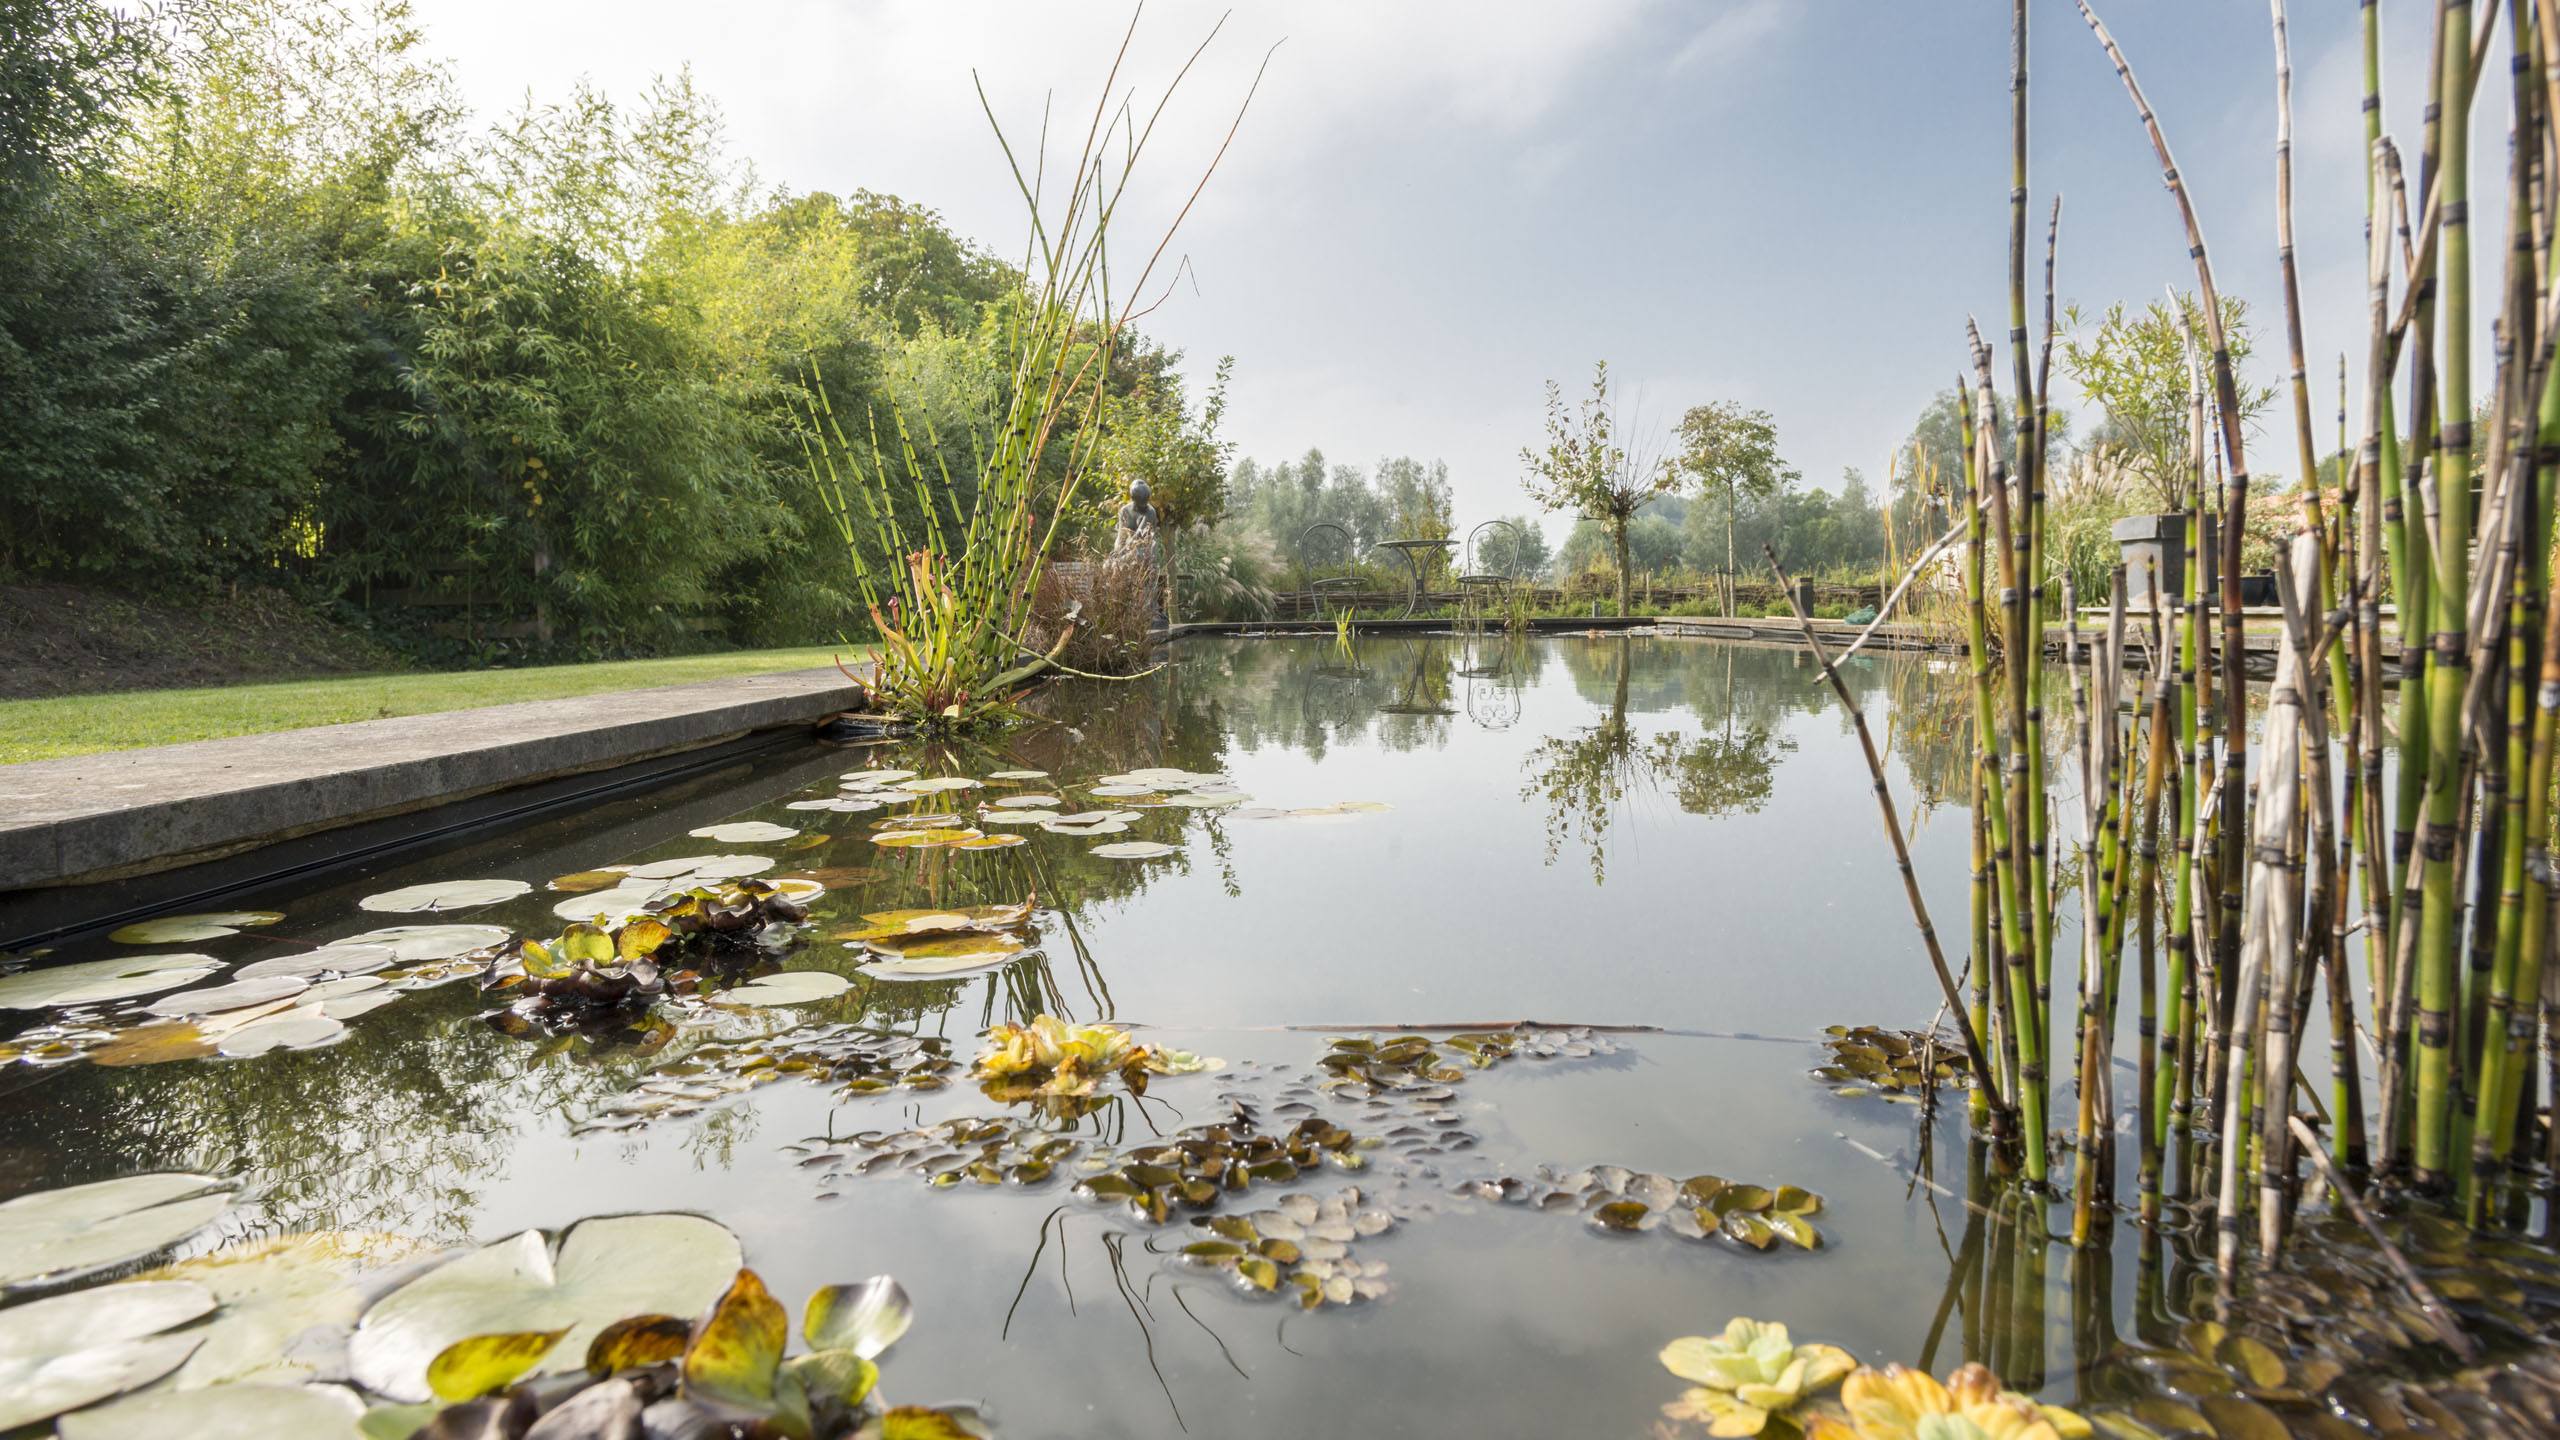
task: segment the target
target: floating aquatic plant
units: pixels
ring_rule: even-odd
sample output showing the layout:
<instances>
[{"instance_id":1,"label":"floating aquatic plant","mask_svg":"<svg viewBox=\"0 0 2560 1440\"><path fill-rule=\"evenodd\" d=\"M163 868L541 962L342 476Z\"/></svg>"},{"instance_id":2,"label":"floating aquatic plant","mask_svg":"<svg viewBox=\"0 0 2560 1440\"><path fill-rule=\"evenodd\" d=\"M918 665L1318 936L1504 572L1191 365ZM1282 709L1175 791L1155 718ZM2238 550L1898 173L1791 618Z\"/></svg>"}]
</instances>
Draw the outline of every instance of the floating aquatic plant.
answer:
<instances>
[{"instance_id":1,"label":"floating aquatic plant","mask_svg":"<svg viewBox=\"0 0 2560 1440\"><path fill-rule=\"evenodd\" d=\"M1318 1064L1333 1076L1326 1088L1372 1093L1461 1082L1469 1069L1485 1069L1522 1054L1542 1059L1583 1058L1614 1052L1614 1045L1587 1028L1542 1029L1521 1027L1507 1030L1461 1031L1438 1037L1411 1033L1389 1037L1347 1036L1335 1039Z\"/></svg>"},{"instance_id":2,"label":"floating aquatic plant","mask_svg":"<svg viewBox=\"0 0 2560 1440\"><path fill-rule=\"evenodd\" d=\"M1735 1317L1718 1337L1690 1336L1674 1340L1659 1353L1660 1362L1673 1374L1693 1383L1693 1388L1663 1410L1668 1418L1703 1422L1713 1437L1742 1437L1762 1434L1776 1422L1791 1432L1793 1411L1850 1375L1858 1364L1847 1351L1825 1344L1794 1345L1785 1325Z\"/></svg>"},{"instance_id":3,"label":"floating aquatic plant","mask_svg":"<svg viewBox=\"0 0 2560 1440\"><path fill-rule=\"evenodd\" d=\"M1928 1031L1895 1031L1873 1026L1831 1026L1821 1043L1831 1052L1831 1061L1811 1073L1835 1084L1835 1093L1852 1098L1876 1092L1886 1099L1915 1103L1919 1094L1933 1088L1966 1089L1972 1082L1969 1060L1959 1043Z\"/></svg>"},{"instance_id":4,"label":"floating aquatic plant","mask_svg":"<svg viewBox=\"0 0 2560 1440\"><path fill-rule=\"evenodd\" d=\"M1893 1365L1880 1369L1860 1368L1843 1382L1839 1400L1848 1418L1814 1416L1808 1429L1809 1440L2009 1440L2073 1440L2093 1434L2091 1425L2074 1413L2004 1389L2000 1378L1981 1364L1967 1364L1942 1384L1926 1372Z\"/></svg>"},{"instance_id":5,"label":"floating aquatic plant","mask_svg":"<svg viewBox=\"0 0 2560 1440\"><path fill-rule=\"evenodd\" d=\"M1191 1128L1161 1144L1144 1146L1099 1161L1074 1189L1081 1198L1108 1203L1121 1203L1133 1217L1155 1224L1165 1223L1177 1208L1204 1211L1218 1207L1223 1200L1248 1193L1254 1185L1287 1185L1322 1169L1362 1170L1368 1166L1365 1151L1376 1143L1322 1118L1308 1117L1278 1135L1265 1131L1240 1110L1227 1122Z\"/></svg>"},{"instance_id":6,"label":"floating aquatic plant","mask_svg":"<svg viewBox=\"0 0 2560 1440\"><path fill-rule=\"evenodd\" d=\"M715 889L696 888L650 901L642 913L615 927L575 922L552 941L519 940L484 984L484 990L516 996L514 1006L492 1018L503 1028L528 1026L551 1032L625 1023L671 990L681 980L709 970L729 974L777 960L800 942L808 912L805 901L776 884L750 879ZM790 982L736 1003L792 1003L822 997L807 993L810 982Z\"/></svg>"},{"instance_id":7,"label":"floating aquatic plant","mask_svg":"<svg viewBox=\"0 0 2560 1440\"><path fill-rule=\"evenodd\" d=\"M1355 1185L1321 1198L1301 1192L1282 1195L1272 1208L1249 1213L1198 1217L1192 1223L1215 1237L1187 1244L1181 1253L1187 1263L1228 1273L1244 1294L1286 1294L1303 1309L1381 1298L1387 1291L1385 1263L1358 1260L1350 1253L1356 1240L1384 1233L1394 1225L1393 1213L1369 1201Z\"/></svg>"},{"instance_id":8,"label":"floating aquatic plant","mask_svg":"<svg viewBox=\"0 0 2560 1440\"><path fill-rule=\"evenodd\" d=\"M1118 1074L1132 1090L1144 1091L1146 1076L1193 1073L1216 1068L1217 1062L1184 1052L1136 1043L1123 1028L1102 1024L1076 1025L1044 1013L1026 1025L1000 1024L986 1032L987 1047L974 1062L973 1071L991 1098L1002 1100L1038 1095L1090 1095L1104 1075Z\"/></svg>"},{"instance_id":9,"label":"floating aquatic plant","mask_svg":"<svg viewBox=\"0 0 2560 1440\"><path fill-rule=\"evenodd\" d=\"M1708 1173L1681 1179L1604 1164L1567 1172L1542 1165L1528 1178L1506 1176L1463 1182L1461 1192L1501 1203L1530 1204L1543 1211L1581 1213L1596 1230L1613 1233L1640 1233L1662 1228L1691 1241L1720 1237L1759 1251L1771 1250L1781 1239L1801 1249L1817 1249L1822 1239L1809 1218L1821 1210L1822 1197L1795 1185L1768 1186L1736 1183Z\"/></svg>"}]
</instances>

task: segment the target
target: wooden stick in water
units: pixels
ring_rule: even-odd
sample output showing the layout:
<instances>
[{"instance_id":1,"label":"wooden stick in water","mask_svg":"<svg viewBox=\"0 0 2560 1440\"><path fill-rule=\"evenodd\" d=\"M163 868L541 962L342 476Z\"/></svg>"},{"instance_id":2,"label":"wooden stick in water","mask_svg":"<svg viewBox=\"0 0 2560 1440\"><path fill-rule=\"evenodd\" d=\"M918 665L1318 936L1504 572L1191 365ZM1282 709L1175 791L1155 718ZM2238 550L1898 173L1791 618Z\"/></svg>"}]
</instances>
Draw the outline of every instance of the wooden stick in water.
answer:
<instances>
[{"instance_id":1,"label":"wooden stick in water","mask_svg":"<svg viewBox=\"0 0 2560 1440\"><path fill-rule=\"evenodd\" d=\"M1945 959L1913 868L1882 763L1863 715L1795 596L1791 582L1770 548L1764 544L1764 554L1826 679L1854 724L1870 773L1884 827L1890 840L1915 921L1950 1014L1954 1018L1978 1083L1991 1090L1992 1109L2003 1109L2005 1098L1997 1089L1996 1071L1989 1063L1953 975Z\"/></svg>"}]
</instances>

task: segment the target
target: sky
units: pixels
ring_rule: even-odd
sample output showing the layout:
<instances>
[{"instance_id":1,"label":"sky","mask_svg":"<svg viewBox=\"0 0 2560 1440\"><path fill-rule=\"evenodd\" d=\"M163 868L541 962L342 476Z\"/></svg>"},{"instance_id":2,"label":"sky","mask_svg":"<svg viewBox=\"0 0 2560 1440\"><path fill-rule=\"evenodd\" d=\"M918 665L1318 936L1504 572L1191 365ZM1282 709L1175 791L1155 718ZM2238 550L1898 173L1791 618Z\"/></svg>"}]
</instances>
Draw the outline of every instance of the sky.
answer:
<instances>
[{"instance_id":1,"label":"sky","mask_svg":"<svg viewBox=\"0 0 2560 1440\"><path fill-rule=\"evenodd\" d=\"M1275 462L1320 446L1335 464L1408 454L1449 464L1459 525L1526 510L1519 451L1540 439L1544 384L1576 388L1606 358L1640 424L1666 430L1688 406L1723 399L1770 411L1787 460L1825 489L1855 465L1875 484L1920 409L1964 366L1968 314L1997 342L2006 328L2009 7L1984 0L1308 0L1233 8L1160 0L1144 9L1120 83L1152 105L1193 47L1226 19L1172 100L1115 231L1153 240L1172 222L1264 67L1232 146L1172 242L1186 266L1146 331L1178 349L1201 383L1222 354L1236 357L1227 431L1243 456ZM684 65L724 109L731 151L792 191L873 189L925 204L1001 256L1020 256L1026 218L972 80L1016 139L1036 139L1044 100L1060 118L1090 116L1131 11L1116 4L817 0L417 0L417 16L474 107L489 116L562 95L581 77L622 98ZM2228 0L2110 0L2103 13L2154 103L2196 202L2222 290L2252 303L2263 385L2286 378L2275 233L2273 48L2267 8ZM2126 93L2072 5L2033 0L2030 35L2033 270L2051 197L2063 194L2058 298L2089 313L2195 283L2175 207ZM2336 355L2365 344L2359 22L2346 0L2293 5L2296 219L2314 410L2324 438L2336 423ZM2414 161L2431 4L2385 0L2384 122ZM2500 185L2505 107L2484 96L2475 144L2475 192ZM2251 445L2260 472L2294 469L2289 414L2280 406Z\"/></svg>"}]
</instances>

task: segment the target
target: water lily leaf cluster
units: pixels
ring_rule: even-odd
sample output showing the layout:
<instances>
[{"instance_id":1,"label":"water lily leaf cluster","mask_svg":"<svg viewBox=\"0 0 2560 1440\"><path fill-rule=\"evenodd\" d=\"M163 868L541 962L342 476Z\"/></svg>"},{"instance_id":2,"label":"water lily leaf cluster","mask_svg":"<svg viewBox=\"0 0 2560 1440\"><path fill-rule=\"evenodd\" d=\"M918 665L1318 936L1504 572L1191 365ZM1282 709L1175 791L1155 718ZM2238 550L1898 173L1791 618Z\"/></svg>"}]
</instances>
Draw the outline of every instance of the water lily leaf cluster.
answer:
<instances>
[{"instance_id":1,"label":"water lily leaf cluster","mask_svg":"<svg viewBox=\"0 0 2560 1440\"><path fill-rule=\"evenodd\" d=\"M942 1037L890 1035L845 1024L810 1024L787 1017L781 1014L770 1032L709 1041L654 1064L647 1076L576 1127L579 1133L634 1130L655 1120L684 1117L767 1083L796 1077L819 1082L840 1082L847 1095L870 1095L894 1089L922 1092L943 1089L959 1065Z\"/></svg>"},{"instance_id":2,"label":"water lily leaf cluster","mask_svg":"<svg viewBox=\"0 0 2560 1440\"><path fill-rule=\"evenodd\" d=\"M650 901L639 914L613 926L575 921L551 941L521 940L510 946L483 985L484 991L510 997L514 1003L496 1019L502 1030L533 1028L547 1033L626 1023L676 987L712 971L726 976L777 961L802 940L813 886L748 879L715 888L696 887ZM739 1003L785 1003L788 990Z\"/></svg>"},{"instance_id":3,"label":"water lily leaf cluster","mask_svg":"<svg viewBox=\"0 0 2560 1440\"><path fill-rule=\"evenodd\" d=\"M646 912L657 902L698 890L717 892L732 884L773 870L777 863L772 857L740 854L683 856L556 877L551 887L570 893L571 898L553 904L553 914L569 922L613 925ZM777 882L777 887L790 894L794 888Z\"/></svg>"},{"instance_id":4,"label":"water lily leaf cluster","mask_svg":"<svg viewBox=\"0 0 2560 1440\"><path fill-rule=\"evenodd\" d=\"M1547 1212L1582 1214L1594 1229L1611 1234L1645 1233L1661 1228L1690 1241L1720 1238L1756 1251L1769 1251L1783 1243L1803 1250L1818 1248L1822 1239L1810 1217L1820 1212L1823 1197L1797 1186L1738 1183L1709 1173L1681 1179L1606 1164L1566 1172L1543 1164L1527 1177L1504 1175L1461 1183L1461 1192L1498 1203L1528 1205Z\"/></svg>"},{"instance_id":5,"label":"water lily leaf cluster","mask_svg":"<svg viewBox=\"0 0 2560 1440\"><path fill-rule=\"evenodd\" d=\"M55 966L0 979L0 1008L60 1008L66 1013L31 1026L0 1046L0 1064L52 1065L84 1060L116 1067L210 1058L235 1059L332 1045L345 1037L347 1023L408 993L486 971L492 948L510 937L501 925L443 923L387 927L231 967L200 954L139 956Z\"/></svg>"},{"instance_id":6,"label":"water lily leaf cluster","mask_svg":"<svg viewBox=\"0 0 2560 1440\"><path fill-rule=\"evenodd\" d=\"M837 939L871 957L863 972L881 979L910 980L947 978L1007 963L1031 948L1030 923L1036 907L1036 895L1016 904L993 904L951 909L908 909L865 913L863 926L838 933Z\"/></svg>"},{"instance_id":7,"label":"water lily leaf cluster","mask_svg":"<svg viewBox=\"0 0 2560 1440\"><path fill-rule=\"evenodd\" d=\"M1240 1108L1228 1121L1187 1129L1163 1143L1138 1147L1115 1156L1092 1157L1085 1163L1090 1172L1074 1188L1080 1198L1120 1206L1136 1219L1163 1225L1179 1210L1207 1212L1259 1185L1285 1186L1324 1169L1361 1170L1368 1167L1366 1152L1379 1144L1330 1121L1310 1115L1277 1135L1263 1130Z\"/></svg>"},{"instance_id":8,"label":"water lily leaf cluster","mask_svg":"<svg viewBox=\"0 0 2560 1440\"><path fill-rule=\"evenodd\" d=\"M801 1166L820 1171L825 1182L897 1171L913 1174L936 1190L964 1186L1037 1188L1049 1182L1086 1150L1085 1141L1042 1129L1030 1120L1008 1116L959 1118L896 1132L865 1131L846 1137L815 1137L791 1148L802 1155Z\"/></svg>"},{"instance_id":9,"label":"water lily leaf cluster","mask_svg":"<svg viewBox=\"0 0 2560 1440\"><path fill-rule=\"evenodd\" d=\"M1348 1036L1336 1038L1318 1064L1333 1076L1326 1088L1370 1094L1463 1081L1468 1070L1486 1069L1517 1056L1579 1059L1614 1052L1616 1046L1587 1028L1577 1027L1554 1029L1521 1027L1512 1029L1456 1032L1440 1037L1409 1033L1390 1037Z\"/></svg>"},{"instance_id":10,"label":"water lily leaf cluster","mask_svg":"<svg viewBox=\"0 0 2560 1440\"><path fill-rule=\"evenodd\" d=\"M999 1024L986 1032L985 1047L971 1069L992 1099L1005 1100L1035 1096L1089 1096L1104 1077L1117 1074L1133 1092L1144 1092L1147 1076L1195 1073L1217 1068L1218 1062L1185 1052L1137 1043L1124 1029L1104 1024L1074 1024L1044 1013L1027 1024Z\"/></svg>"},{"instance_id":11,"label":"water lily leaf cluster","mask_svg":"<svg viewBox=\"0 0 2560 1440\"><path fill-rule=\"evenodd\" d=\"M1303 1192L1284 1193L1271 1208L1246 1213L1196 1217L1192 1223L1210 1236L1185 1246L1181 1253L1187 1264L1223 1271L1245 1295L1286 1295L1304 1310L1382 1298L1389 1290L1384 1262L1358 1260L1351 1252L1357 1240L1385 1233L1396 1223L1392 1212L1368 1199L1357 1186L1349 1186L1322 1198Z\"/></svg>"},{"instance_id":12,"label":"water lily leaf cluster","mask_svg":"<svg viewBox=\"0 0 2560 1440\"><path fill-rule=\"evenodd\" d=\"M1930 1031L1896 1031L1873 1026L1829 1026L1821 1043L1830 1051L1831 1061L1811 1073L1836 1085L1834 1093L1851 1098L1872 1094L1904 1103L1916 1103L1920 1093L1934 1088L1965 1089L1971 1085L1970 1063L1960 1044L1950 1037Z\"/></svg>"}]
</instances>

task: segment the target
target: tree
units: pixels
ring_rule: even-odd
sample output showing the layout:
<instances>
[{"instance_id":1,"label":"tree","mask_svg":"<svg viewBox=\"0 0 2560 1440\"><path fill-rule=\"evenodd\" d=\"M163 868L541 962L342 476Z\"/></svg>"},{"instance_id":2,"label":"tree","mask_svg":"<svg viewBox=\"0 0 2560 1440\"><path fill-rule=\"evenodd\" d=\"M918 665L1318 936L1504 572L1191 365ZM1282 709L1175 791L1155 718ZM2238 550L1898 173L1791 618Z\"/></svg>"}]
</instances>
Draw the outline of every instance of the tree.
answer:
<instances>
[{"instance_id":1,"label":"tree","mask_svg":"<svg viewBox=\"0 0 2560 1440\"><path fill-rule=\"evenodd\" d=\"M2067 331L2060 350L2064 370L2105 416L2089 447L2107 449L2153 489L2153 501L2163 509L2173 506L2188 450L2192 392L2185 327L2192 326L2200 348L2205 330L2199 302L2191 294L2180 294L2174 311L2164 299L2133 313L2122 302L2109 306L2092 330L2076 306L2066 311ZM2223 325L2235 372L2242 371L2251 350L2246 303L2234 295L2221 296ZM2243 386L2239 388L2240 420L2251 423L2278 394L2274 386Z\"/></svg>"},{"instance_id":2,"label":"tree","mask_svg":"<svg viewBox=\"0 0 2560 1440\"><path fill-rule=\"evenodd\" d=\"M1502 518L1503 523L1486 527L1478 538L1473 563L1477 572L1517 579L1532 579L1544 572L1552 556L1543 527L1534 516L1516 515Z\"/></svg>"},{"instance_id":3,"label":"tree","mask_svg":"<svg viewBox=\"0 0 2560 1440\"><path fill-rule=\"evenodd\" d=\"M1569 510L1603 525L1611 537L1615 559L1617 611L1622 616L1628 613L1631 567L1628 534L1631 519L1647 499L1676 488L1680 473L1639 436L1633 451L1618 441L1619 420L1605 360L1596 365L1589 395L1574 410L1568 411L1559 384L1547 383L1546 445L1543 451L1524 447L1520 456L1528 471L1523 484L1530 497L1551 511Z\"/></svg>"},{"instance_id":4,"label":"tree","mask_svg":"<svg viewBox=\"0 0 2560 1440\"><path fill-rule=\"evenodd\" d=\"M1734 522L1745 499L1765 501L1785 491L1802 477L1778 455L1774 421L1766 410L1746 410L1736 402L1715 402L1690 408L1679 423L1682 449L1677 461L1678 471L1696 479L1702 495L1720 504L1725 527L1725 609L1730 615L1735 571Z\"/></svg>"}]
</instances>

